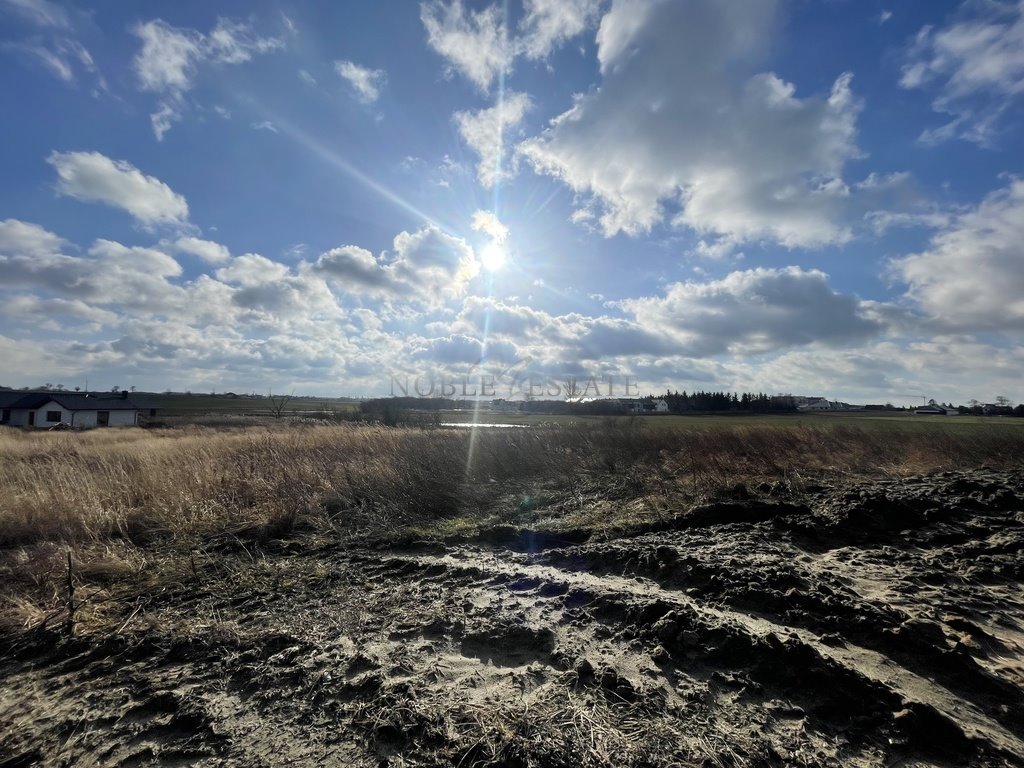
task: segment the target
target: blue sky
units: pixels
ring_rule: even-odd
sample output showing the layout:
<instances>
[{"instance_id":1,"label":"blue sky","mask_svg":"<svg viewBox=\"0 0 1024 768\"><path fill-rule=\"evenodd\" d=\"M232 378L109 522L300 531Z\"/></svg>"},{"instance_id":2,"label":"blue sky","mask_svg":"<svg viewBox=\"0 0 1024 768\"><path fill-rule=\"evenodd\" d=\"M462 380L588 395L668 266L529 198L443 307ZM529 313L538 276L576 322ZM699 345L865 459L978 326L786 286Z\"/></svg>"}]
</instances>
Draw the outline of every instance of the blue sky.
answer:
<instances>
[{"instance_id":1,"label":"blue sky","mask_svg":"<svg viewBox=\"0 0 1024 768\"><path fill-rule=\"evenodd\" d=\"M392 374L454 376L515 370L543 377L629 377L642 391L724 389L823 395L855 402L913 402L915 392L944 401L1023 397L1024 259L1024 1L864 1L543 0L340 3L209 2L64 4L51 0L0 0L0 275L0 383L76 385L354 395L388 394Z\"/></svg>"}]
</instances>

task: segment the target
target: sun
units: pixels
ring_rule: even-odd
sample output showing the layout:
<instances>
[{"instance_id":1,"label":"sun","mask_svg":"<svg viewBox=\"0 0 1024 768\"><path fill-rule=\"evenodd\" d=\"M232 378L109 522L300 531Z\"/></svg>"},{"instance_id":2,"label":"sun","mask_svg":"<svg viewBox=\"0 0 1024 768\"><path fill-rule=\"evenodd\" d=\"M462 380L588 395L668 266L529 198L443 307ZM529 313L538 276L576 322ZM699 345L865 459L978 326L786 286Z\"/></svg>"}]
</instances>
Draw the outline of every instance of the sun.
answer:
<instances>
[{"instance_id":1,"label":"sun","mask_svg":"<svg viewBox=\"0 0 1024 768\"><path fill-rule=\"evenodd\" d=\"M507 260L507 254L503 244L493 241L483 247L480 253L480 259L483 266L487 271L492 272L498 271L503 267Z\"/></svg>"}]
</instances>

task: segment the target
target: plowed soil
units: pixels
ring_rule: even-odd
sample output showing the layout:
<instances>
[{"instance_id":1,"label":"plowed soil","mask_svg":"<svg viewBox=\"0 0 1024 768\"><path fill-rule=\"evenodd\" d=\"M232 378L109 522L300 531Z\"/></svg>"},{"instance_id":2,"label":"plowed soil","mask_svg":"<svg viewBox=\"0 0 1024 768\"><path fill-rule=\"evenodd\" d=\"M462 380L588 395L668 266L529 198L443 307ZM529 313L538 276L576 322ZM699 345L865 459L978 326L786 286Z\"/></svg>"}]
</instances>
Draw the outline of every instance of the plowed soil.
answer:
<instances>
[{"instance_id":1,"label":"plowed soil","mask_svg":"<svg viewBox=\"0 0 1024 768\"><path fill-rule=\"evenodd\" d=\"M508 765L513 766L903 766L1024 765L1024 475L982 470L885 481L863 481L793 493L770 486L611 535L579 530L493 528L479 537L346 548L283 543L272 551L239 550L201 561L192 575L139 596L123 607L123 623L111 630L66 637L56 631L9 639L0 666L0 766Z\"/></svg>"}]
</instances>

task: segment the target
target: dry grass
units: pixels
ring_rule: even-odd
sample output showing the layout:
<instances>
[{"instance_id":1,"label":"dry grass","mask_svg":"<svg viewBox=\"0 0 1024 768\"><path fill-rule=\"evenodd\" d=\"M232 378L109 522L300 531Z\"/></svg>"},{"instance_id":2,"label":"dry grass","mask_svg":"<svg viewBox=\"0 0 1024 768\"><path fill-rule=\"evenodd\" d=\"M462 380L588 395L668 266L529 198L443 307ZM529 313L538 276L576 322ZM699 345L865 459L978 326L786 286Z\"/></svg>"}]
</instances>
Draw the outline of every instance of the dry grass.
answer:
<instances>
[{"instance_id":1,"label":"dry grass","mask_svg":"<svg viewBox=\"0 0 1024 768\"><path fill-rule=\"evenodd\" d=\"M266 541L299 535L332 540L397 537L411 530L455 530L480 520L513 519L530 505L511 503L543 489L553 510L590 506L592 515L601 497L620 500L624 510L644 499L657 499L662 511L700 500L741 482L818 480L849 474L902 474L970 466L1015 464L1024 451L1024 430L978 429L966 432L861 430L846 427L750 426L680 430L645 430L638 421L618 420L595 425L511 430L427 430L366 425L249 427L233 429L99 430L83 433L40 433L5 430L0 435L0 613L18 624L34 625L59 603L67 549L75 551L77 579L104 597L113 586L164 578L183 565L182 554L231 546L248 551ZM174 551L173 569L161 556Z\"/></svg>"}]
</instances>

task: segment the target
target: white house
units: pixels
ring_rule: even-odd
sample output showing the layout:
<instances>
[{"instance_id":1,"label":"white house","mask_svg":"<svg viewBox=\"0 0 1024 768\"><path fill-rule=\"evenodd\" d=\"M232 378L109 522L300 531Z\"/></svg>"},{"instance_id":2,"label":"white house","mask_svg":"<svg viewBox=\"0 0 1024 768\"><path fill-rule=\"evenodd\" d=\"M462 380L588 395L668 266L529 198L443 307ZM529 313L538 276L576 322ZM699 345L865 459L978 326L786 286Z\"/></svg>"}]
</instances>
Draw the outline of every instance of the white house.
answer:
<instances>
[{"instance_id":1,"label":"white house","mask_svg":"<svg viewBox=\"0 0 1024 768\"><path fill-rule=\"evenodd\" d=\"M136 398L130 398L128 392L95 394L89 393L40 392L34 393L10 392L0 394L0 424L44 429L62 425L72 427L134 426L139 423L140 416L155 416L156 408Z\"/></svg>"}]
</instances>

